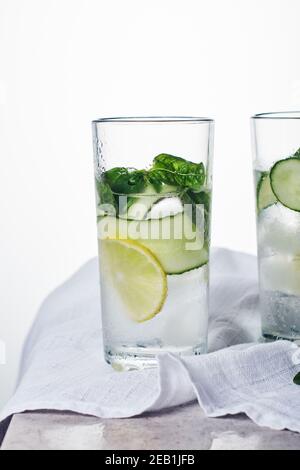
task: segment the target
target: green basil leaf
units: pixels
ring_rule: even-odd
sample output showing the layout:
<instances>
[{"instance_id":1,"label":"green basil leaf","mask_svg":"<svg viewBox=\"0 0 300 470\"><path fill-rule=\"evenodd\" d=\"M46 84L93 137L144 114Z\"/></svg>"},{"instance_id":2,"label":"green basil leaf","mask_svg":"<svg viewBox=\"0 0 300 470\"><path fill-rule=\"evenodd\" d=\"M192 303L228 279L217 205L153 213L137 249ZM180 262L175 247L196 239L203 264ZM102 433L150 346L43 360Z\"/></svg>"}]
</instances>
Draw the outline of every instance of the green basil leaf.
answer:
<instances>
[{"instance_id":1,"label":"green basil leaf","mask_svg":"<svg viewBox=\"0 0 300 470\"><path fill-rule=\"evenodd\" d=\"M163 182L161 179L161 177L159 171L154 170L150 170L147 174L148 181L153 187L157 193L160 193L162 190L163 186Z\"/></svg>"},{"instance_id":2,"label":"green basil leaf","mask_svg":"<svg viewBox=\"0 0 300 470\"><path fill-rule=\"evenodd\" d=\"M295 158L300 158L300 148L299 148L294 155Z\"/></svg>"},{"instance_id":3,"label":"green basil leaf","mask_svg":"<svg viewBox=\"0 0 300 470\"><path fill-rule=\"evenodd\" d=\"M112 169L105 172L103 176L104 181L109 185L111 189L114 193L123 194L131 194L138 193L142 192L145 188L146 184L146 172L141 170L130 170L126 168L121 167L117 167Z\"/></svg>"},{"instance_id":4,"label":"green basil leaf","mask_svg":"<svg viewBox=\"0 0 300 470\"><path fill-rule=\"evenodd\" d=\"M96 179L96 190L97 190L100 202L101 205L105 204L109 204L115 207L116 205L114 196L112 191L110 187L106 182L100 181Z\"/></svg>"},{"instance_id":5,"label":"green basil leaf","mask_svg":"<svg viewBox=\"0 0 300 470\"><path fill-rule=\"evenodd\" d=\"M300 373L298 373L294 379L294 383L297 385L300 385Z\"/></svg>"},{"instance_id":6,"label":"green basil leaf","mask_svg":"<svg viewBox=\"0 0 300 470\"><path fill-rule=\"evenodd\" d=\"M163 183L180 187L183 189L189 189L195 192L200 192L205 180L205 169L203 163L198 164L169 154L161 154L154 158L153 168L156 172L158 179Z\"/></svg>"},{"instance_id":7,"label":"green basil leaf","mask_svg":"<svg viewBox=\"0 0 300 470\"><path fill-rule=\"evenodd\" d=\"M188 191L188 193L192 200L197 204L202 204L204 205L206 210L210 210L211 198L210 194L208 192L202 191L198 193L192 192L193 191Z\"/></svg>"},{"instance_id":8,"label":"green basil leaf","mask_svg":"<svg viewBox=\"0 0 300 470\"><path fill-rule=\"evenodd\" d=\"M211 197L210 193L203 191L199 193L195 193L191 191L187 191L181 194L181 199L183 204L192 204L192 219L194 224L198 223L197 222L197 211L200 210L198 206L204 206L205 228L205 236L206 240L210 240L210 217L211 201Z\"/></svg>"}]
</instances>

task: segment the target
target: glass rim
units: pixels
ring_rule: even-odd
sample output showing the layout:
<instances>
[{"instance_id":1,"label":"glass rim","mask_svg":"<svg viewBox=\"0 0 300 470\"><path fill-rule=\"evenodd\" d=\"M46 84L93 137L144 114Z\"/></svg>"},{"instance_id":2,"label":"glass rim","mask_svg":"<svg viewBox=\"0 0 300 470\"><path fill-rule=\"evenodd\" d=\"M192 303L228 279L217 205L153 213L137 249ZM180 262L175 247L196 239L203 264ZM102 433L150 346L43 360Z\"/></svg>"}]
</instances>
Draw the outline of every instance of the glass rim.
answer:
<instances>
[{"instance_id":1,"label":"glass rim","mask_svg":"<svg viewBox=\"0 0 300 470\"><path fill-rule=\"evenodd\" d=\"M156 123L214 123L213 119L206 117L184 116L126 116L122 117L106 117L97 119L92 121L93 124L104 123L102 124L109 123L117 123L122 124L137 123L135 124L142 123L149 123L147 124Z\"/></svg>"},{"instance_id":2,"label":"glass rim","mask_svg":"<svg viewBox=\"0 0 300 470\"><path fill-rule=\"evenodd\" d=\"M260 113L253 116L252 117L253 120L260 119L277 119L281 120L290 119L300 119L300 111L284 111L280 112L276 112Z\"/></svg>"}]
</instances>

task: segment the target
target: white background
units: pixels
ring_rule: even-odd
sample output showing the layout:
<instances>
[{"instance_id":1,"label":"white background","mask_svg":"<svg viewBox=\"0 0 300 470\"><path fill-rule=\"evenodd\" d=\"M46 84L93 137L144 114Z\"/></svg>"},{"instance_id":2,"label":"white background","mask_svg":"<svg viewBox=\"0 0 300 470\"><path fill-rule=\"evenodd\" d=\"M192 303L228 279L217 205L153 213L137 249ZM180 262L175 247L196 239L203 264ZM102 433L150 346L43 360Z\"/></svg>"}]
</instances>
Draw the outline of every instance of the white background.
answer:
<instances>
[{"instance_id":1,"label":"white background","mask_svg":"<svg viewBox=\"0 0 300 470\"><path fill-rule=\"evenodd\" d=\"M299 31L300 1L294 0L0 0L0 317L0 339L6 343L6 365L0 365L0 407L12 391L22 343L39 305L47 293L68 276L85 261L96 254L96 246L90 121L95 117L117 115L206 115L216 118L215 173L214 184L213 244L255 253L255 233L249 122L249 116L256 112L300 108L300 88Z\"/></svg>"}]
</instances>

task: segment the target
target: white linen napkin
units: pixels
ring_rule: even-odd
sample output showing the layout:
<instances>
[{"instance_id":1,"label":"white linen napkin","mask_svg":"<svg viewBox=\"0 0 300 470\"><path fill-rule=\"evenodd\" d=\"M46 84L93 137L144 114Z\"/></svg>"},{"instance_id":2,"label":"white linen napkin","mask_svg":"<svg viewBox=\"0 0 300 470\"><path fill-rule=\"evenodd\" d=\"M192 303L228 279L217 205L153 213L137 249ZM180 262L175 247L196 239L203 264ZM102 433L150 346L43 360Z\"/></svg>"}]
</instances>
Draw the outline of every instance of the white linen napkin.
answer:
<instances>
[{"instance_id":1,"label":"white linen napkin","mask_svg":"<svg viewBox=\"0 0 300 470\"><path fill-rule=\"evenodd\" d=\"M300 433L300 387L293 384L293 378L300 369L300 351L295 344L283 341L262 345L258 341L260 330L256 261L255 257L220 249L213 252L212 261L210 308L211 312L209 342L210 351L216 351L207 355L181 358L168 354L160 355L158 369L118 373L104 362L102 349L97 260L90 261L68 281L49 296L43 304L25 345L17 390L0 415L0 422L12 414L33 410L66 410L106 418L130 417L148 411L158 410L186 403L196 399L208 416L216 417L244 412L257 424L279 430L284 428Z\"/></svg>"}]
</instances>

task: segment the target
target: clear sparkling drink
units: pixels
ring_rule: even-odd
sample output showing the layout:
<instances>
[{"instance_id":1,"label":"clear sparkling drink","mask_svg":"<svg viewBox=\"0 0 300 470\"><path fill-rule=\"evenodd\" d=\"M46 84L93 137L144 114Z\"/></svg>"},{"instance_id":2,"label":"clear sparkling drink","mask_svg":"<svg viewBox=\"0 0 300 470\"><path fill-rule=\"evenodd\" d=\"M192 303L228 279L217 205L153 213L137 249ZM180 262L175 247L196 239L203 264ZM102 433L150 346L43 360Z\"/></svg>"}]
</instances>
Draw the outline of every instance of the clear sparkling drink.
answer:
<instances>
[{"instance_id":1,"label":"clear sparkling drink","mask_svg":"<svg viewBox=\"0 0 300 470\"><path fill-rule=\"evenodd\" d=\"M285 339L296 341L300 341L300 148L300 115L295 112L254 116L255 170L255 177L257 216L258 253L260 286L260 304L263 336L268 340Z\"/></svg>"},{"instance_id":2,"label":"clear sparkling drink","mask_svg":"<svg viewBox=\"0 0 300 470\"><path fill-rule=\"evenodd\" d=\"M208 320L208 291L211 195L211 175L210 162L212 121L208 120L141 118L133 120L124 118L116 121L101 120L94 123L95 141L95 165L97 216L103 335L106 360L118 369L131 369L155 366L158 354L170 352L182 355L194 355L206 352ZM116 151L113 137L121 139L123 152L132 157L118 163L119 153L113 159L109 149ZM158 148L163 149L168 147L172 142L173 153L158 153ZM188 135L193 143L188 143L187 156L182 153ZM106 153L111 159L110 165L105 158ZM128 126L134 128L134 133L128 132ZM178 144L177 156L173 151ZM108 140L107 127L111 133Z\"/></svg>"}]
</instances>

